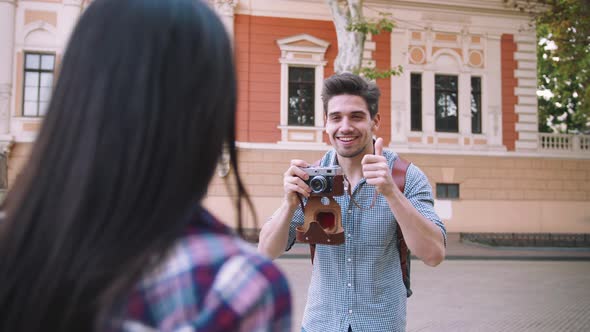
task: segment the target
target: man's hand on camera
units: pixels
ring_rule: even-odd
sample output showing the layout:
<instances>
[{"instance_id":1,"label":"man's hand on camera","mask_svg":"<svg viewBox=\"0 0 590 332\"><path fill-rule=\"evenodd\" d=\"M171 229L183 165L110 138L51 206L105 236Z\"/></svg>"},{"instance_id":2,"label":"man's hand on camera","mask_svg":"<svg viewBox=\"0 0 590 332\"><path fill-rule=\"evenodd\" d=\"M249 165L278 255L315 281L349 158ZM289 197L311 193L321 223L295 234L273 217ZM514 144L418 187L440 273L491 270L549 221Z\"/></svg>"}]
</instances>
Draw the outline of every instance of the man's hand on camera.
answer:
<instances>
[{"instance_id":1,"label":"man's hand on camera","mask_svg":"<svg viewBox=\"0 0 590 332\"><path fill-rule=\"evenodd\" d=\"M381 194L386 195L393 193L396 188L394 184L390 169L389 169L386 158L383 155L383 139L378 137L375 143L375 155L365 155L362 160L362 171L367 183L375 186L377 191Z\"/></svg>"},{"instance_id":2,"label":"man's hand on camera","mask_svg":"<svg viewBox=\"0 0 590 332\"><path fill-rule=\"evenodd\" d=\"M306 161L300 160L292 160L289 168L284 174L284 178L283 182L285 195L285 199L290 206L294 207L299 204L299 200L296 194L301 194L303 197L308 198L311 192L311 188L303 181L308 180L309 176L306 172L301 169L303 167L309 167L310 165Z\"/></svg>"}]
</instances>

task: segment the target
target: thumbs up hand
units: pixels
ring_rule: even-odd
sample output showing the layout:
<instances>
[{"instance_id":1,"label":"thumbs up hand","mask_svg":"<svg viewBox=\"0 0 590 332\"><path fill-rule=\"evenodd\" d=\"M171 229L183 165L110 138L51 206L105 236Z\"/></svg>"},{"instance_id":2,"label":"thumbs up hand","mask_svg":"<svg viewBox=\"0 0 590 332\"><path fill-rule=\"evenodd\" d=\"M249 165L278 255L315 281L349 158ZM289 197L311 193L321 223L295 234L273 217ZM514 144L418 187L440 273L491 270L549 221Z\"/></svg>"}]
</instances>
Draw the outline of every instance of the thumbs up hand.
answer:
<instances>
[{"instance_id":1,"label":"thumbs up hand","mask_svg":"<svg viewBox=\"0 0 590 332\"><path fill-rule=\"evenodd\" d=\"M383 138L377 138L374 145L375 154L368 154L364 156L361 162L362 166L363 175L367 183L376 187L376 189L380 194L387 195L393 192L397 188L394 184L391 172L388 166L386 158L383 155Z\"/></svg>"}]
</instances>

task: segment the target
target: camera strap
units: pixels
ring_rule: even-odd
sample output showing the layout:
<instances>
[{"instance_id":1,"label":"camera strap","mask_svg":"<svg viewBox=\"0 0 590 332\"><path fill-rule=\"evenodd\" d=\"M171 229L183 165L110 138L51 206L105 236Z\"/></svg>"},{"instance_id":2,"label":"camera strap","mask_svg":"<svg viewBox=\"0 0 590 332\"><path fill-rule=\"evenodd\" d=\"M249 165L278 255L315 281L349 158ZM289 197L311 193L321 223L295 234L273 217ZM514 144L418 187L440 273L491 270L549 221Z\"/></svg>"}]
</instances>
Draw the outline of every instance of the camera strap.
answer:
<instances>
[{"instance_id":1,"label":"camera strap","mask_svg":"<svg viewBox=\"0 0 590 332\"><path fill-rule=\"evenodd\" d=\"M358 208L361 210L367 210L373 208L376 202L377 196L377 192L375 188L374 191L372 201L369 207L365 208L362 207L354 198L352 194L352 189L350 183L350 182L346 176L345 174L344 176L345 184L344 188L353 204Z\"/></svg>"}]
</instances>

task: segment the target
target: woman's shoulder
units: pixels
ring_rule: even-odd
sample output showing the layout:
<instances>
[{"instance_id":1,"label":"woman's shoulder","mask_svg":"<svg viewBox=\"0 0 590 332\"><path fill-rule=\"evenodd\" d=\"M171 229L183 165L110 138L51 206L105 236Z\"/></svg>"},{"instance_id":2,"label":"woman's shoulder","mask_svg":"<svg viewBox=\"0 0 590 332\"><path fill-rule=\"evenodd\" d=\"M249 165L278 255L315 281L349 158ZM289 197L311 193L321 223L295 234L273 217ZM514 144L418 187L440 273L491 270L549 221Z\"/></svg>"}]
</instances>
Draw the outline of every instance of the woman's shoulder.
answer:
<instances>
[{"instance_id":1,"label":"woman's shoulder","mask_svg":"<svg viewBox=\"0 0 590 332\"><path fill-rule=\"evenodd\" d=\"M258 253L254 245L245 241L230 231L222 231L218 228L212 231L189 232L179 239L161 264L144 278L142 284L145 288L160 283L179 275L190 273L198 280L211 280L214 274L223 272L223 275L238 274L234 267L258 269L260 275L275 279L277 274L282 274L269 259ZM209 273L211 278L199 279L201 273Z\"/></svg>"},{"instance_id":2,"label":"woman's shoulder","mask_svg":"<svg viewBox=\"0 0 590 332\"><path fill-rule=\"evenodd\" d=\"M234 322L240 321L243 316L261 315L267 317L275 317L275 324L289 324L291 307L291 301L287 279L277 266L269 259L259 254L253 245L244 241L232 233L215 228L215 231L189 232L177 241L174 247L161 264L141 281L137 288L136 297L145 301L141 307L149 308L151 324L166 330L171 327L177 327L187 322L198 320L201 313L221 312L220 319L226 315L234 316ZM216 321L216 316L200 321L200 324L226 324ZM174 308L170 308L169 303L174 303ZM208 325L200 325L202 329ZM231 330L232 326L226 326Z\"/></svg>"}]
</instances>

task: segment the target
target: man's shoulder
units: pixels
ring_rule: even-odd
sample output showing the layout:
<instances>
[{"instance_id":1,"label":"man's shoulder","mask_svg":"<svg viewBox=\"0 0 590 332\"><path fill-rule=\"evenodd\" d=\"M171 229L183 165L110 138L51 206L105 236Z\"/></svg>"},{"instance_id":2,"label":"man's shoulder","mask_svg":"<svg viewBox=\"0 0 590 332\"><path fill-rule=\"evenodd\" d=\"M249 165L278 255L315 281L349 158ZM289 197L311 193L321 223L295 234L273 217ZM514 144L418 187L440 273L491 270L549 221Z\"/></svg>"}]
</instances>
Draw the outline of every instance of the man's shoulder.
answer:
<instances>
[{"instance_id":1,"label":"man's shoulder","mask_svg":"<svg viewBox=\"0 0 590 332\"><path fill-rule=\"evenodd\" d=\"M390 165L391 165L399 158L400 158L398 154L394 151L390 149L387 148L383 150L383 154L384 156L387 160Z\"/></svg>"}]
</instances>

